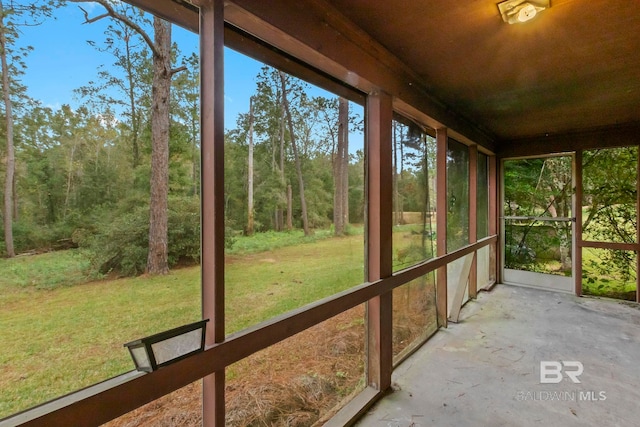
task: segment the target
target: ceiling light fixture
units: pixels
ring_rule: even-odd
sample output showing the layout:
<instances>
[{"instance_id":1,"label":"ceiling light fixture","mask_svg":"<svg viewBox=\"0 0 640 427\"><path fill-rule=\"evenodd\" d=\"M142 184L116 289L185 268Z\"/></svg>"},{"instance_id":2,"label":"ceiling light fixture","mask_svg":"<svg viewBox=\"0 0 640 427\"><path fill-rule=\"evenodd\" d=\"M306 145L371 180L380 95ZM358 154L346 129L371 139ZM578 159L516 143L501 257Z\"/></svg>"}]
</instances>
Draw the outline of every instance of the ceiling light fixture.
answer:
<instances>
[{"instance_id":1,"label":"ceiling light fixture","mask_svg":"<svg viewBox=\"0 0 640 427\"><path fill-rule=\"evenodd\" d=\"M523 23L532 19L541 11L550 7L550 0L507 0L498 4L499 11L504 21L510 24Z\"/></svg>"}]
</instances>

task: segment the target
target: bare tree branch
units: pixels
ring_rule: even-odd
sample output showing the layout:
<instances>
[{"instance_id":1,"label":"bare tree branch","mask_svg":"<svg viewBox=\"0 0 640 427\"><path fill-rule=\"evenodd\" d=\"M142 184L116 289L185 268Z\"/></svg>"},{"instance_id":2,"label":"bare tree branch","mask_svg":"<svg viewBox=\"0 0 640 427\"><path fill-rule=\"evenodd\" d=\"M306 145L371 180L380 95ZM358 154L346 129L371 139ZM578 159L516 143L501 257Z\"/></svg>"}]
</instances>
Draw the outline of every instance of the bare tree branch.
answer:
<instances>
[{"instance_id":1,"label":"bare tree branch","mask_svg":"<svg viewBox=\"0 0 640 427\"><path fill-rule=\"evenodd\" d=\"M111 16L107 13L103 14L96 17L90 18L88 12L80 6L78 6L81 11L82 9L83 15L84 13L85 20L84 24L87 24L95 22L106 17L107 17Z\"/></svg>"},{"instance_id":2,"label":"bare tree branch","mask_svg":"<svg viewBox=\"0 0 640 427\"><path fill-rule=\"evenodd\" d=\"M186 71L187 70L187 66L186 65L182 65L182 66L175 68L171 69L170 71L170 75L172 75L172 76L177 73L182 71Z\"/></svg>"},{"instance_id":3,"label":"bare tree branch","mask_svg":"<svg viewBox=\"0 0 640 427\"><path fill-rule=\"evenodd\" d=\"M160 52L149 35L145 32L143 28L133 21L127 16L116 11L108 0L92 0L92 1L101 5L107 10L107 13L93 18L89 18L88 13L80 7L85 16L85 23L91 23L108 16L119 20L127 26L139 34L150 48L155 56L160 56ZM86 0L69 0L72 2L86 2Z\"/></svg>"}]
</instances>

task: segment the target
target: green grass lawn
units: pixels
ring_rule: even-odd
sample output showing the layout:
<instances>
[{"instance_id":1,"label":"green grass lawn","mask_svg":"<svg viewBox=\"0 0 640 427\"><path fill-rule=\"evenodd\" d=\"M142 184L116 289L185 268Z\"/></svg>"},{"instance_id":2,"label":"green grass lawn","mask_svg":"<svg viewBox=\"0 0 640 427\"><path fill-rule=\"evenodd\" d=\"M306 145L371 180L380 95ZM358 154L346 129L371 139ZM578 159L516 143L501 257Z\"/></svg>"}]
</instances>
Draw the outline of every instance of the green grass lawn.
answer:
<instances>
[{"instance_id":1,"label":"green grass lawn","mask_svg":"<svg viewBox=\"0 0 640 427\"><path fill-rule=\"evenodd\" d=\"M0 418L42 402L133 369L133 364L123 344L131 340L197 320L201 317L200 266L174 270L168 276L127 278L84 283L88 262L79 251L67 251L0 261ZM327 233L305 238L285 233L283 239L290 243L273 242L264 245L265 240L273 240L274 236L241 237L237 241L246 247L228 256L226 268L226 320L228 333L237 331L276 315L359 284L363 281L364 248L362 234L332 239ZM259 252L272 247L277 249Z\"/></svg>"}]
</instances>

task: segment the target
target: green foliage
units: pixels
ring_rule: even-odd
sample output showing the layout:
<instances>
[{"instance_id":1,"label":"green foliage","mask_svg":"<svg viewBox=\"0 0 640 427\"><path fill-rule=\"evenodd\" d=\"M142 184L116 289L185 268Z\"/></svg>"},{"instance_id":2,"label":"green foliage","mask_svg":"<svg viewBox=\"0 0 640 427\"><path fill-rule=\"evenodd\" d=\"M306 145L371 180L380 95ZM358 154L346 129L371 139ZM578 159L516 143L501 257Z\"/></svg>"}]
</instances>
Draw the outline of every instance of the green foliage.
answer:
<instances>
[{"instance_id":1,"label":"green foliage","mask_svg":"<svg viewBox=\"0 0 640 427\"><path fill-rule=\"evenodd\" d=\"M201 238L200 231L200 199L196 197L171 197L169 200L168 239L169 255L169 266L175 266L181 263L192 264L200 262L200 243Z\"/></svg>"},{"instance_id":2,"label":"green foliage","mask_svg":"<svg viewBox=\"0 0 640 427\"><path fill-rule=\"evenodd\" d=\"M14 241L16 247L21 253L29 250L42 251L61 249L66 249L72 245L70 237L74 226L67 223L57 223L50 226L35 225L19 221L14 223Z\"/></svg>"},{"instance_id":3,"label":"green foliage","mask_svg":"<svg viewBox=\"0 0 640 427\"><path fill-rule=\"evenodd\" d=\"M636 191L637 173L637 147L618 148L588 151L584 153L583 162L583 206L587 207L583 224L583 231L593 240L633 243L636 239L636 209L637 195ZM616 173L612 174L613 169Z\"/></svg>"},{"instance_id":4,"label":"green foliage","mask_svg":"<svg viewBox=\"0 0 640 427\"><path fill-rule=\"evenodd\" d=\"M148 218L149 214L148 207L142 203L129 211L121 211L110 220L106 220L97 227L97 234L88 236L87 242L81 241L81 248L85 243L92 254L92 263L95 269L104 275L113 271L125 275L132 275L141 274L146 266L148 243Z\"/></svg>"},{"instance_id":5,"label":"green foliage","mask_svg":"<svg viewBox=\"0 0 640 427\"><path fill-rule=\"evenodd\" d=\"M504 167L505 209L505 214L511 216L522 215L520 216L532 215L538 206L538 201L533 198L535 191L544 163L544 159L521 159L523 160L511 161L506 162Z\"/></svg>"},{"instance_id":6,"label":"green foliage","mask_svg":"<svg viewBox=\"0 0 640 427\"><path fill-rule=\"evenodd\" d=\"M17 109L15 126L17 167L16 178L17 221L14 225L15 245L19 252L50 250L78 245L89 250L95 274L141 274L146 268L148 221L148 200L150 188L150 115L151 55L147 47L131 29L116 21L109 21L103 40L88 41L112 63L100 68L88 83L74 91L84 104L78 106L43 107L38 101L26 101ZM311 96L309 84L287 75L287 88L294 135L284 121L282 91L278 70L265 66L257 77L254 96L254 219L256 231L265 232L286 230L287 190L291 187L293 228L302 226L299 182L294 166L292 142L294 136L302 168L309 223L317 232L309 241L325 236L323 230L331 226L334 200L333 163L338 123L337 96ZM173 60L186 68L175 74L172 82L169 175L169 265L174 266L199 260L200 129L198 54L183 53L174 45ZM238 117L237 126L227 132L225 148L225 187L226 246L231 249L247 225L247 169L249 116L245 114ZM349 216L352 223L364 223L364 155L362 151L352 156L349 166ZM150 22L140 10L124 3L115 6L147 29ZM358 113L353 113L349 119L357 132Z\"/></svg>"},{"instance_id":7,"label":"green foliage","mask_svg":"<svg viewBox=\"0 0 640 427\"><path fill-rule=\"evenodd\" d=\"M454 141L450 141L448 146L447 157L447 198L448 202L447 211L447 250L450 251L459 248L469 243L469 206L467 201L469 197L469 155L468 148L462 144Z\"/></svg>"},{"instance_id":8,"label":"green foliage","mask_svg":"<svg viewBox=\"0 0 640 427\"><path fill-rule=\"evenodd\" d=\"M331 237L333 234L331 230L326 229L324 230L317 230L310 236L305 237L302 230L295 230L288 232L283 232L269 231L256 233L251 236L240 236L234 239L233 246L227 250L227 254L241 254L262 252L305 243L311 243Z\"/></svg>"},{"instance_id":9,"label":"green foliage","mask_svg":"<svg viewBox=\"0 0 640 427\"><path fill-rule=\"evenodd\" d=\"M362 235L364 232L364 227L360 226L357 226L353 224L348 224L345 226L344 235L347 236Z\"/></svg>"},{"instance_id":10,"label":"green foliage","mask_svg":"<svg viewBox=\"0 0 640 427\"><path fill-rule=\"evenodd\" d=\"M115 273L123 275L138 275L145 271L148 252L149 211L148 202L133 198L123 201L118 212L114 217L104 220L97 228L96 235L89 235L85 241L81 239L80 244L87 247L91 251L94 268L102 274ZM169 266L173 267L179 264L192 264L198 262L200 258L200 202L198 197L178 197L174 196L169 198L168 234Z\"/></svg>"},{"instance_id":11,"label":"green foliage","mask_svg":"<svg viewBox=\"0 0 640 427\"><path fill-rule=\"evenodd\" d=\"M596 249L583 249L583 271L582 280L583 292L588 295L591 295L635 301L636 287L636 271L635 267L636 255L631 251Z\"/></svg>"},{"instance_id":12,"label":"green foliage","mask_svg":"<svg viewBox=\"0 0 640 427\"><path fill-rule=\"evenodd\" d=\"M352 157L349 167L349 218L351 223L358 224L364 223L364 209L365 205L364 200L364 172L365 168L364 163L364 153L359 149L355 156ZM345 233L347 233L348 225L345 228Z\"/></svg>"},{"instance_id":13,"label":"green foliage","mask_svg":"<svg viewBox=\"0 0 640 427\"><path fill-rule=\"evenodd\" d=\"M393 262L397 262L397 266L407 266L412 265L429 258L427 254L428 248L420 244L416 244L415 242L411 242L407 247L401 248L396 251L396 255Z\"/></svg>"},{"instance_id":14,"label":"green foliage","mask_svg":"<svg viewBox=\"0 0 640 427\"><path fill-rule=\"evenodd\" d=\"M531 271L544 271L544 268L537 266L537 263L546 264L560 258L558 253L560 242L557 229L544 223L534 222L529 222L509 221L505 227L505 267L515 269L525 269Z\"/></svg>"},{"instance_id":15,"label":"green foliage","mask_svg":"<svg viewBox=\"0 0 640 427\"><path fill-rule=\"evenodd\" d=\"M637 208L637 146L586 151L583 156L583 199L581 204L583 208L583 239L597 241L627 243L635 243L637 226L636 214ZM586 291L592 294L614 296L629 299L627 283L634 282L636 271L635 255L632 251L600 250L596 260L590 258L584 266L592 272L590 276L592 283L586 282ZM613 284L604 283L596 278L605 276L614 278Z\"/></svg>"},{"instance_id":16,"label":"green foliage","mask_svg":"<svg viewBox=\"0 0 640 427\"><path fill-rule=\"evenodd\" d=\"M286 230L287 190L291 186L293 228L302 227L299 180L296 172L291 135L283 115L282 88L277 69L264 66L256 79L256 90L253 96L254 188L254 229L260 232ZM337 131L337 98L311 97L307 91L309 85L288 75L287 93L304 184L308 221L311 228L326 228L330 226L333 218L334 189L333 164ZM227 131L225 138L225 216L233 219L232 227L239 232L245 229L248 217L247 207L248 189L248 168L249 114L239 114L235 129ZM362 153L352 157L349 167L349 218L351 222L362 223L364 219L364 163Z\"/></svg>"},{"instance_id":17,"label":"green foliage","mask_svg":"<svg viewBox=\"0 0 640 427\"><path fill-rule=\"evenodd\" d=\"M90 274L90 261L86 253L78 249L58 251L30 256L20 256L14 259L0 259L0 291L6 295L10 294L12 289L19 288L53 289L58 287L76 285L97 277Z\"/></svg>"},{"instance_id":18,"label":"green foliage","mask_svg":"<svg viewBox=\"0 0 640 427\"><path fill-rule=\"evenodd\" d=\"M541 159L522 159L505 162L505 172L504 211L507 216L530 216L566 218L572 216L571 207L572 185L571 156L560 156ZM571 221L558 221L544 222L516 219L507 220L505 232L505 262L507 267L532 271L552 273L571 273Z\"/></svg>"}]
</instances>

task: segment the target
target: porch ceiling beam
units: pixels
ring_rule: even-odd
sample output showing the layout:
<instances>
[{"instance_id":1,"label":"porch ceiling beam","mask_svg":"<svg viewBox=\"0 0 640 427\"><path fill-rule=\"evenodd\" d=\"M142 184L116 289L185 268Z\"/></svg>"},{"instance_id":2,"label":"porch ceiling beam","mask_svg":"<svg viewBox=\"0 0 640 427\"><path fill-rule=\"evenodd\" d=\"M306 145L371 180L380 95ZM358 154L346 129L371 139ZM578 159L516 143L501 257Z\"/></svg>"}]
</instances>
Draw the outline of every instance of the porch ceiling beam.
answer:
<instances>
[{"instance_id":1,"label":"porch ceiling beam","mask_svg":"<svg viewBox=\"0 0 640 427\"><path fill-rule=\"evenodd\" d=\"M574 152L581 149L593 149L640 145L640 123L631 123L612 127L592 129L579 132L557 135L544 136L504 142L500 146L500 150L496 153L498 157L502 158L532 156L566 152Z\"/></svg>"},{"instance_id":2,"label":"porch ceiling beam","mask_svg":"<svg viewBox=\"0 0 640 427\"><path fill-rule=\"evenodd\" d=\"M124 0L127 2L155 15L182 27L189 30L197 33L200 25L198 7L190 2L179 0Z\"/></svg>"}]
</instances>

